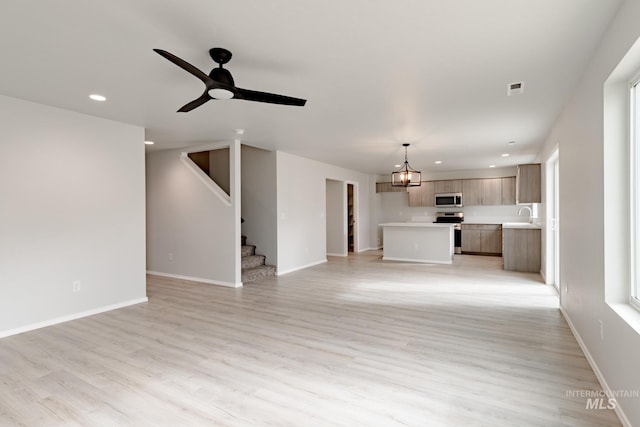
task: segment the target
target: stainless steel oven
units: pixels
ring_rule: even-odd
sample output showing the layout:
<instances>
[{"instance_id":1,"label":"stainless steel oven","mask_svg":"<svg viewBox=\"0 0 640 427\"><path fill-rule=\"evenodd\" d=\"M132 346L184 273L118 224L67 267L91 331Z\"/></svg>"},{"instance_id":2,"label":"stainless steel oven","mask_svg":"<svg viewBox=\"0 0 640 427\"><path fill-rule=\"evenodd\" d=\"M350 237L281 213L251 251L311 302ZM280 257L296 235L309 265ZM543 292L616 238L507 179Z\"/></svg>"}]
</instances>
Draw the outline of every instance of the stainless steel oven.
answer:
<instances>
[{"instance_id":1,"label":"stainless steel oven","mask_svg":"<svg viewBox=\"0 0 640 427\"><path fill-rule=\"evenodd\" d=\"M464 220L464 212L436 212L436 223L450 223L455 225L453 226L454 232L454 254L461 254L462 252L461 248L462 244L461 233L461 224Z\"/></svg>"}]
</instances>

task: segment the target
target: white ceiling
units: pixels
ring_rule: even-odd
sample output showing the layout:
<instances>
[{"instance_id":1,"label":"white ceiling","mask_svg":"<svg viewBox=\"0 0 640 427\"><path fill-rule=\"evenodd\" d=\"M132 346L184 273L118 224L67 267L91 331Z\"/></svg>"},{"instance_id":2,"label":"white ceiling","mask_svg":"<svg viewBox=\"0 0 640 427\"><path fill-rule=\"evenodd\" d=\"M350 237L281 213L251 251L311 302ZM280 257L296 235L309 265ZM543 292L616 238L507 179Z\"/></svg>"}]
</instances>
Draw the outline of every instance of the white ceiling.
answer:
<instances>
[{"instance_id":1,"label":"white ceiling","mask_svg":"<svg viewBox=\"0 0 640 427\"><path fill-rule=\"evenodd\" d=\"M389 173L403 158L402 142L410 142L409 159L412 166L425 172L507 166L532 161L621 1L617 0L353 0L346 1L248 0L68 0L46 1L3 0L0 5L1 94L145 127L146 137L156 142L151 151L233 138L237 128L246 130L242 142L267 149L277 149L368 173ZM308 99L306 107L292 107L234 100L210 102L188 113L175 113L179 107L200 95L205 87L199 80L153 52L153 48L165 49L208 73L214 65L207 50L218 46L232 50L233 58L227 66L239 87ZM507 97L507 84L524 80L525 94ZM104 104L88 100L89 93L101 93L109 99Z\"/></svg>"}]
</instances>

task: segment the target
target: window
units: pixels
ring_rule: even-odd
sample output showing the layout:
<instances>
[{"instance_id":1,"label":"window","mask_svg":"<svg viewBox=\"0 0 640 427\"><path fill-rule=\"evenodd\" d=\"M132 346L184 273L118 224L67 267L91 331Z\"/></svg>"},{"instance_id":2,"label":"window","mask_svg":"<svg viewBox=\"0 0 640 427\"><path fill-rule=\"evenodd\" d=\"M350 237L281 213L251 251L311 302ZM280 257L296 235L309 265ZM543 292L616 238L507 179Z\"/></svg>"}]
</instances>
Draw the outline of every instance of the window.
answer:
<instances>
[{"instance_id":1,"label":"window","mask_svg":"<svg viewBox=\"0 0 640 427\"><path fill-rule=\"evenodd\" d=\"M629 157L630 161L629 170L630 208L630 229L631 243L630 247L631 251L631 276L629 298L631 304L640 310L640 73L630 83L630 101L629 105L630 117L629 121L630 129L629 133L630 137Z\"/></svg>"}]
</instances>

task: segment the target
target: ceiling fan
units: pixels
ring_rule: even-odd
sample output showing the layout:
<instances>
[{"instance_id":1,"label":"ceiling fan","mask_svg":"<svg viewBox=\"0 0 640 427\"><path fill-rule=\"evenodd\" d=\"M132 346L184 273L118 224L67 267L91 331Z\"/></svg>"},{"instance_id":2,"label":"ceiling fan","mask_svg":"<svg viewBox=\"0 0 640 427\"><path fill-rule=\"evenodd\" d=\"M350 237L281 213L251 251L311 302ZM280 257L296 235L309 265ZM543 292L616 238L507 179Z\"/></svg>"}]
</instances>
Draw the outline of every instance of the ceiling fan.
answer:
<instances>
[{"instance_id":1,"label":"ceiling fan","mask_svg":"<svg viewBox=\"0 0 640 427\"><path fill-rule=\"evenodd\" d=\"M236 87L231 73L222 66L230 60L232 56L231 52L223 48L213 48L209 50L210 57L218 64L218 67L213 68L208 75L197 68L178 57L164 50L158 49L152 49L157 53L193 75L202 81L205 85L205 90L200 97L186 104L179 109L178 112L188 112L198 107L211 100L220 99L240 99L250 101L297 106L304 106L307 100L270 93L255 91Z\"/></svg>"}]
</instances>

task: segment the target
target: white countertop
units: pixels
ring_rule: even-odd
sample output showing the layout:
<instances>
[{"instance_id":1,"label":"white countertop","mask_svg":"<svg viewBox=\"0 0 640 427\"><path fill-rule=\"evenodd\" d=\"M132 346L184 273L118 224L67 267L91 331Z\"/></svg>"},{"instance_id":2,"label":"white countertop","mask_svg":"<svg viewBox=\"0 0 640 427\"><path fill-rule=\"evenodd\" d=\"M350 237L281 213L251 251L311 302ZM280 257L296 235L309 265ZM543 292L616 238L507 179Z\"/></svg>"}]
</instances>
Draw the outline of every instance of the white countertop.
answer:
<instances>
[{"instance_id":1,"label":"white countertop","mask_svg":"<svg viewBox=\"0 0 640 427\"><path fill-rule=\"evenodd\" d=\"M418 222L400 222L396 223L387 223L379 224L379 226L386 227L412 227L433 228L449 228L456 224L444 223L440 223Z\"/></svg>"},{"instance_id":2,"label":"white countertop","mask_svg":"<svg viewBox=\"0 0 640 427\"><path fill-rule=\"evenodd\" d=\"M542 229L541 224L537 223L519 222L508 222L502 224L503 229L505 228L518 229Z\"/></svg>"}]
</instances>

